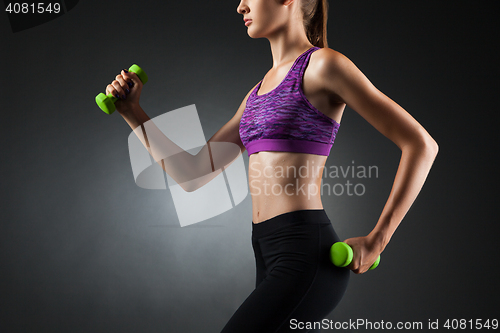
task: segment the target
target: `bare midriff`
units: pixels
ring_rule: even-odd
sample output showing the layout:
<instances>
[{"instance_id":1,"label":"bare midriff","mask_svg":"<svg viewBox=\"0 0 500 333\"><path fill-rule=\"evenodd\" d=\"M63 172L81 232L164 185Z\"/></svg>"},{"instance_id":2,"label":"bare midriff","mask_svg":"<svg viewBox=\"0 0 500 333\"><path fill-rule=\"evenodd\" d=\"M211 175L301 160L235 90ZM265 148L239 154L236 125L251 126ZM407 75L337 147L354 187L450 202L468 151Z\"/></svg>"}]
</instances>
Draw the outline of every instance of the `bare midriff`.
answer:
<instances>
[{"instance_id":1,"label":"bare midriff","mask_svg":"<svg viewBox=\"0 0 500 333\"><path fill-rule=\"evenodd\" d=\"M304 153L276 152L260 151L249 156L249 186L252 199L252 215L253 223L259 223L281 214L297 210L312 209L323 209L321 198L321 185L322 175L327 156L308 154Z\"/></svg>"}]
</instances>

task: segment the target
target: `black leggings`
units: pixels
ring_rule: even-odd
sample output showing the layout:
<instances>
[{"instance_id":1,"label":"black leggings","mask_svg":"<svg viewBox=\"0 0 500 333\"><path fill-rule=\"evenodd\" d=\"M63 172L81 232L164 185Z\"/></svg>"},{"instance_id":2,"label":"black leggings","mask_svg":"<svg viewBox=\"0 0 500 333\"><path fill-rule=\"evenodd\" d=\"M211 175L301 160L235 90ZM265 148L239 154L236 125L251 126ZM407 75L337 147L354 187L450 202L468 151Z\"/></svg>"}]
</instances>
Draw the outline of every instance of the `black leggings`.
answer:
<instances>
[{"instance_id":1,"label":"black leggings","mask_svg":"<svg viewBox=\"0 0 500 333\"><path fill-rule=\"evenodd\" d=\"M252 243L255 255L257 272L256 288L238 309L226 325L221 333L262 333L307 332L307 329L301 330L297 328L299 323L308 323L321 322L336 306L343 296L348 283L350 271L346 268L337 268L330 262L329 253L331 245L339 240L325 211L321 210L301 210L282 214L260 223L253 224ZM311 330L308 332L319 332L319 330Z\"/></svg>"}]
</instances>

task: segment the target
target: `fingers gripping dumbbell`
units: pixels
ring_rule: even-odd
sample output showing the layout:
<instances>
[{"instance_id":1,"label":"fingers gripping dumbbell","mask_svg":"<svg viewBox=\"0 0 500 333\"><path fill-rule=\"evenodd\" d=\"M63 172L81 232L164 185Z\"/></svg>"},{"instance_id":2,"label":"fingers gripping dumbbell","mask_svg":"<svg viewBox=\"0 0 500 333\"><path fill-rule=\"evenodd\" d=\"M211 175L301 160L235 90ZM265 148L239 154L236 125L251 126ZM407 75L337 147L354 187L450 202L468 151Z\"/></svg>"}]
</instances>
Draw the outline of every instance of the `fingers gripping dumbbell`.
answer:
<instances>
[{"instance_id":1,"label":"fingers gripping dumbbell","mask_svg":"<svg viewBox=\"0 0 500 333\"><path fill-rule=\"evenodd\" d=\"M352 262L353 258L353 251L351 247L347 244L343 242L337 242L332 245L330 252L330 257L333 264L338 267L346 267ZM379 265L380 261L380 254L376 260L368 270L373 270Z\"/></svg>"},{"instance_id":2,"label":"fingers gripping dumbbell","mask_svg":"<svg viewBox=\"0 0 500 333\"><path fill-rule=\"evenodd\" d=\"M97 104L101 109L103 111L108 114L112 114L116 110L115 103L118 99L114 96L110 94L111 95L106 95L103 93L99 93L95 99ZM130 72L136 73L143 84L144 84L148 81L148 77L146 74L138 65L134 64L129 69Z\"/></svg>"}]
</instances>

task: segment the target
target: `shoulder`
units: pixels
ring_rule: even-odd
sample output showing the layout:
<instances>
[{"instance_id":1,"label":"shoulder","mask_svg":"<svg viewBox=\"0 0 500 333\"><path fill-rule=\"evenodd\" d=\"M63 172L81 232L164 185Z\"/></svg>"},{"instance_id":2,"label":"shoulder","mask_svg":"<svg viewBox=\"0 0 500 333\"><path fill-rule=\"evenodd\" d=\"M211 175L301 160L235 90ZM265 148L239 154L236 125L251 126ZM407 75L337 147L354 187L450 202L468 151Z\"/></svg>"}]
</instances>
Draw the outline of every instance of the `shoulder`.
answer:
<instances>
[{"instance_id":1,"label":"shoulder","mask_svg":"<svg viewBox=\"0 0 500 333\"><path fill-rule=\"evenodd\" d=\"M338 63L344 60L345 56L341 53L337 51L330 48L321 48L311 54L311 61L314 61L313 60L318 63L324 64L331 63Z\"/></svg>"},{"instance_id":2,"label":"shoulder","mask_svg":"<svg viewBox=\"0 0 500 333\"><path fill-rule=\"evenodd\" d=\"M316 75L321 78L327 78L331 79L336 78L341 78L353 72L356 67L351 60L347 58L344 54L329 48L322 48L311 54L309 67L314 73Z\"/></svg>"},{"instance_id":3,"label":"shoulder","mask_svg":"<svg viewBox=\"0 0 500 333\"><path fill-rule=\"evenodd\" d=\"M316 87L332 95L339 96L342 101L346 104L350 94L355 94L366 93L373 88L370 82L351 60L341 53L328 48L322 48L311 55L309 66Z\"/></svg>"}]
</instances>

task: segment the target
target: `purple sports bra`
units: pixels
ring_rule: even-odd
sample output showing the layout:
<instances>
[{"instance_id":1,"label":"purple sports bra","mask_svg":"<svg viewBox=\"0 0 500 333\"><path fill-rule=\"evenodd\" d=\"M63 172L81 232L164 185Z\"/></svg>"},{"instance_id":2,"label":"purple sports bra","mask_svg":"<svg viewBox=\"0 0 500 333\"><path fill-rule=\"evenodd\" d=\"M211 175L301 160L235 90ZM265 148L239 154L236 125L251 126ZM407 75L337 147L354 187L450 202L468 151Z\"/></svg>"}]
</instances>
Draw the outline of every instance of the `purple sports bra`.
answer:
<instances>
[{"instance_id":1,"label":"purple sports bra","mask_svg":"<svg viewBox=\"0 0 500 333\"><path fill-rule=\"evenodd\" d=\"M247 99L246 106L239 125L239 132L241 140L248 152L248 156L254 153L262 151L273 151L305 153L328 156L334 141L340 125L334 120L317 110L306 98L302 89L302 83L303 75L311 54L320 48L312 47L297 58L288 73L280 84L270 92L262 95L256 95L262 83L262 80L251 93Z\"/></svg>"}]
</instances>

